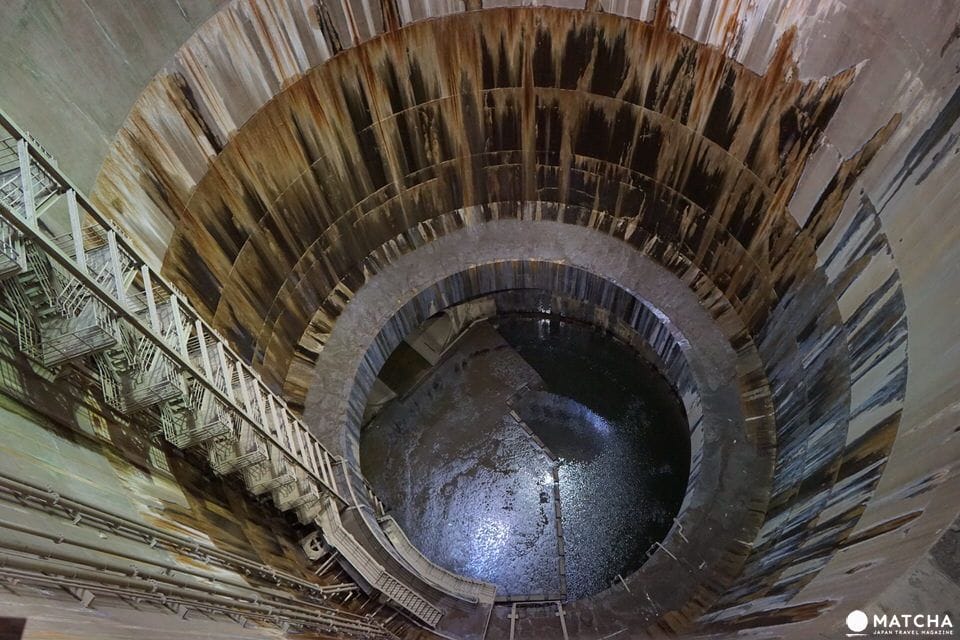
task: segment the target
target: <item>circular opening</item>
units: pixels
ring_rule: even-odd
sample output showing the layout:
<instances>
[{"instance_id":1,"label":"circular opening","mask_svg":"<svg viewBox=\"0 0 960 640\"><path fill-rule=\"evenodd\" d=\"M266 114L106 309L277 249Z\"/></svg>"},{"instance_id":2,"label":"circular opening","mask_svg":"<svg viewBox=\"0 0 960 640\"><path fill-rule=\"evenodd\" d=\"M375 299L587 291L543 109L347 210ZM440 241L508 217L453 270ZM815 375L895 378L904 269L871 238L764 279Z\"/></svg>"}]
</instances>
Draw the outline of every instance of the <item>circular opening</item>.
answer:
<instances>
[{"instance_id":1,"label":"circular opening","mask_svg":"<svg viewBox=\"0 0 960 640\"><path fill-rule=\"evenodd\" d=\"M454 335L441 318L433 318L401 343L382 368L360 439L361 468L412 542L428 557L452 571L496 584L499 596L577 599L600 591L639 568L652 544L665 538L685 496L690 460L689 428L680 398L651 362L627 344L587 324L540 313L512 313L476 323Z\"/></svg>"},{"instance_id":2,"label":"circular opening","mask_svg":"<svg viewBox=\"0 0 960 640\"><path fill-rule=\"evenodd\" d=\"M378 379L390 354L417 351L409 345L446 347L448 340L473 320L536 310L599 327L650 356L680 395L686 411L692 452L688 484L675 525L641 567L599 594L571 602L565 612L607 635L619 632L613 618L595 616L599 610L628 613L630 626L640 629L661 619L665 612L698 612L708 605L701 587L704 580L719 586L730 584L743 564L743 542L757 533L768 501L775 451L765 378L752 340L744 344L736 321L716 323L714 314L724 315L724 306L705 305L683 281L613 237L561 223L501 219L438 237L430 252L403 254L359 289L332 328L315 367L304 416L316 435L327 438L346 463L339 467L356 489L369 480L361 473L360 436L365 410L391 403L392 388ZM402 574L409 570L411 581L454 595L462 591L420 558L422 540L390 542L384 528L403 536L388 519L377 525L379 507L368 505L363 491L350 491L357 505L343 510L359 542ZM487 541L502 539L507 533L502 523L493 521L472 530L485 532ZM447 524L441 513L424 523L430 535L440 535ZM381 488L373 487L396 513L398 501ZM379 457L398 476L402 467ZM483 535L468 541L485 550ZM544 616L554 616L556 607L546 607ZM409 436L401 433L397 451ZM442 331L443 316L448 319L448 331ZM420 470L408 479L420 480Z\"/></svg>"}]
</instances>

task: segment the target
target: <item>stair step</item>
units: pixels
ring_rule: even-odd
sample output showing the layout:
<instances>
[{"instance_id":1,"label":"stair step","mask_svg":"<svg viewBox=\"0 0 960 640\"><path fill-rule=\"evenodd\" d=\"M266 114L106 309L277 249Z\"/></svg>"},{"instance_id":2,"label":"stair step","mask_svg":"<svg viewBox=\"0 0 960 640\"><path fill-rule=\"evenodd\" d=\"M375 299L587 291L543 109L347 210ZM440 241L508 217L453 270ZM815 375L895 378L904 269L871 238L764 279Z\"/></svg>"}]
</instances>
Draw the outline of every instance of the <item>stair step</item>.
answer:
<instances>
[{"instance_id":1,"label":"stair step","mask_svg":"<svg viewBox=\"0 0 960 640\"><path fill-rule=\"evenodd\" d=\"M272 478L268 476L264 480L257 482L253 482L248 485L249 490L256 495L261 495L267 492L276 490L293 483L296 479L292 474L284 473Z\"/></svg>"},{"instance_id":2,"label":"stair step","mask_svg":"<svg viewBox=\"0 0 960 640\"><path fill-rule=\"evenodd\" d=\"M294 485L289 491L279 491L274 493L274 500L280 510L285 511L320 502L320 497L313 489L301 494Z\"/></svg>"},{"instance_id":3,"label":"stair step","mask_svg":"<svg viewBox=\"0 0 960 640\"><path fill-rule=\"evenodd\" d=\"M20 264L14 259L0 253L0 281L13 276L20 272Z\"/></svg>"},{"instance_id":4,"label":"stair step","mask_svg":"<svg viewBox=\"0 0 960 640\"><path fill-rule=\"evenodd\" d=\"M238 471L250 466L264 462L267 458L266 454L260 449L256 449L242 454L235 453L235 443L231 443L230 448L234 450L220 452L218 448L211 450L209 459L211 466L218 475L226 475Z\"/></svg>"},{"instance_id":5,"label":"stair step","mask_svg":"<svg viewBox=\"0 0 960 640\"><path fill-rule=\"evenodd\" d=\"M230 430L229 424L221 420L216 421L197 426L191 425L186 419L181 422L173 420L165 420L163 424L164 436L176 447L182 449L200 445L208 441L228 434Z\"/></svg>"},{"instance_id":6,"label":"stair step","mask_svg":"<svg viewBox=\"0 0 960 640\"><path fill-rule=\"evenodd\" d=\"M117 339L103 327L97 324L92 324L85 326L80 326L64 332L58 327L43 328L41 337L42 357L45 366L55 366L82 357L97 353L115 345Z\"/></svg>"},{"instance_id":7,"label":"stair step","mask_svg":"<svg viewBox=\"0 0 960 640\"><path fill-rule=\"evenodd\" d=\"M138 412L161 403L171 400L181 394L181 389L174 381L169 380L153 383L138 383L128 392L124 394L124 405L127 412ZM123 370L117 372L122 373L130 369L128 367Z\"/></svg>"}]
</instances>

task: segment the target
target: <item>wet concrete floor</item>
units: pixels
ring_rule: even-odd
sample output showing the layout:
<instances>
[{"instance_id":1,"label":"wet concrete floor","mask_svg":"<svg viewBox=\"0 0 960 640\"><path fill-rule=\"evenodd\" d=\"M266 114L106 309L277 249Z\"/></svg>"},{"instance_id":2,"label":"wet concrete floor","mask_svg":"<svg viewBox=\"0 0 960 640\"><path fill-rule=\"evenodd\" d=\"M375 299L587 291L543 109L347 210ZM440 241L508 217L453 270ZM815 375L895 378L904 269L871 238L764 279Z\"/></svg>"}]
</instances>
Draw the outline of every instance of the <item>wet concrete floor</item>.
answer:
<instances>
[{"instance_id":1,"label":"wet concrete floor","mask_svg":"<svg viewBox=\"0 0 960 640\"><path fill-rule=\"evenodd\" d=\"M431 371L403 397L390 403L361 433L361 463L365 474L413 543L431 559L450 570L497 584L499 595L538 595L574 599L595 593L639 567L649 546L666 534L682 500L688 472L689 446L683 409L667 381L629 347L585 325L532 316L511 316L477 324L466 332Z\"/></svg>"}]
</instances>

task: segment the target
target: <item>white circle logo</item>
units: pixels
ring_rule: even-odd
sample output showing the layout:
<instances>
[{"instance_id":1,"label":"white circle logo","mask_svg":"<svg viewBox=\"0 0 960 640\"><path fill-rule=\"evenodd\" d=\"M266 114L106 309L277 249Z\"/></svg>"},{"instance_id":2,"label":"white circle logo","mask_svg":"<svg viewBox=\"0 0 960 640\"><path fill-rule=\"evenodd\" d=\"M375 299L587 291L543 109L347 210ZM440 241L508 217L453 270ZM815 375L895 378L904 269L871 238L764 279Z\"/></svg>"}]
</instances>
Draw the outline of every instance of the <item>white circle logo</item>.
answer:
<instances>
[{"instance_id":1,"label":"white circle logo","mask_svg":"<svg viewBox=\"0 0 960 640\"><path fill-rule=\"evenodd\" d=\"M853 610L846 618L846 624L851 631L856 632L862 632L868 625L868 617L863 611L857 610Z\"/></svg>"}]
</instances>

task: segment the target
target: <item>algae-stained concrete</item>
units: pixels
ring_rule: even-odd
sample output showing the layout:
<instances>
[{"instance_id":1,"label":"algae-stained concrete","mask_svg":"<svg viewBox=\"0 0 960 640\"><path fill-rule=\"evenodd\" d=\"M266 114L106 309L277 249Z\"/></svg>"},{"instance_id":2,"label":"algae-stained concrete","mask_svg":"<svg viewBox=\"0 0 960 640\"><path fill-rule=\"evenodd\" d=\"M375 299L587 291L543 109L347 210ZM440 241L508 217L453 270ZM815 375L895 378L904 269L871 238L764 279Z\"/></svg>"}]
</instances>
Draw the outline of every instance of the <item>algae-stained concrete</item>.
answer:
<instances>
[{"instance_id":1,"label":"algae-stained concrete","mask_svg":"<svg viewBox=\"0 0 960 640\"><path fill-rule=\"evenodd\" d=\"M510 9L511 2L270 1L119 3L91 0L83 2L7 2L0 10L5 55L0 67L1 104L87 185L102 159L96 197L294 405L304 403L329 340L372 275L392 270L403 253L436 260L428 247L456 230L502 218L553 219L616 236L670 269L703 302L737 352L756 355L746 393L765 388L777 443L770 490L759 513L763 525L735 554L744 565L737 585L704 595L717 606L699 624L720 631L801 637L837 631L847 610L883 600L882 586L898 581L907 590L951 575L930 573L925 553L956 518L958 492L956 418L960 390L956 282L960 257L958 127L959 8L952 2L802 0L769 3L602 0ZM677 630L690 622L688 611L666 611L663 626Z\"/></svg>"}]
</instances>

